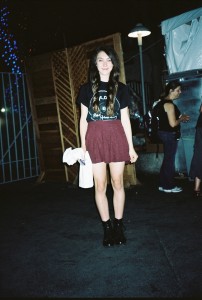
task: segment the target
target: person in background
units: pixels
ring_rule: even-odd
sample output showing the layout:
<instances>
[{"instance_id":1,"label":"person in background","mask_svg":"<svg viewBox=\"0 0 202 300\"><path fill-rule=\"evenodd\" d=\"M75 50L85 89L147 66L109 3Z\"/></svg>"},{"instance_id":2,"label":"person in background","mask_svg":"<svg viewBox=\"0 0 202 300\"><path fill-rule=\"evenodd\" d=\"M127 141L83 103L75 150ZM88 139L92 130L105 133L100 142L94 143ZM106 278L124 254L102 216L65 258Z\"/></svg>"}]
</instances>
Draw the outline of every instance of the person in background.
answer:
<instances>
[{"instance_id":1,"label":"person in background","mask_svg":"<svg viewBox=\"0 0 202 300\"><path fill-rule=\"evenodd\" d=\"M202 103L199 110L200 113L197 121L196 128L194 146L194 150L192 159L190 167L190 171L189 174L190 178L194 179L194 189L193 196L196 197L202 197L202 195L200 191L200 188L202 176Z\"/></svg>"},{"instance_id":2,"label":"person in background","mask_svg":"<svg viewBox=\"0 0 202 300\"><path fill-rule=\"evenodd\" d=\"M89 81L81 86L78 94L77 103L81 106L80 127L80 132L81 146L84 152L88 151L92 161L95 190L95 201L100 215L104 230L103 246L107 246L126 244L126 238L124 234L123 217L125 201L125 195L123 178L125 163L133 163L137 160L138 156L133 146L132 135L129 113L130 97L127 86L119 81L120 66L118 56L112 47L103 45L94 51L90 60L89 69ZM107 165L109 165L111 180L113 191L113 204L115 217L112 224L109 212L108 200L106 195L107 185Z\"/></svg>"},{"instance_id":3,"label":"person in background","mask_svg":"<svg viewBox=\"0 0 202 300\"><path fill-rule=\"evenodd\" d=\"M166 84L165 89L160 101L156 105L158 111L159 125L158 136L162 142L163 146L164 155L162 164L160 169L159 184L159 191L169 193L177 193L182 191L182 188L175 186L174 182L175 170L175 159L178 143L180 136L180 122L186 122L189 120L189 116L181 114L177 106L172 102L180 97L181 91L181 86L179 81L175 80Z\"/></svg>"}]
</instances>

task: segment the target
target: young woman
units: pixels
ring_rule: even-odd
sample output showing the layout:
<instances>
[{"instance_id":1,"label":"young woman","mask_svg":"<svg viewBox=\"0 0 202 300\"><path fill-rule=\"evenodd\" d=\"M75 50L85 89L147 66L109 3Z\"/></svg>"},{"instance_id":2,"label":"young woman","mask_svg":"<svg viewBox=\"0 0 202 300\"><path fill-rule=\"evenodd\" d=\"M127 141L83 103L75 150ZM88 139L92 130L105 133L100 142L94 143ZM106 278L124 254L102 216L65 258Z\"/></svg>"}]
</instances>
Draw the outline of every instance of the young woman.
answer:
<instances>
[{"instance_id":1,"label":"young woman","mask_svg":"<svg viewBox=\"0 0 202 300\"><path fill-rule=\"evenodd\" d=\"M190 177L194 179L194 191L193 196L196 197L202 197L202 193L200 192L200 188L202 176L202 103L200 107L200 113L197 122L196 127L195 138L194 147L194 151L191 163L190 170Z\"/></svg>"},{"instance_id":2,"label":"young woman","mask_svg":"<svg viewBox=\"0 0 202 300\"><path fill-rule=\"evenodd\" d=\"M189 120L189 116L185 115L181 115L179 110L177 106L172 102L180 97L181 91L181 86L179 81L170 81L165 87L165 91L161 99L156 106L158 110L159 126L158 136L161 140L163 144L164 154L162 165L160 170L159 191L170 193L177 193L182 191L182 188L174 185L175 165L175 157L180 136L180 122L186 122Z\"/></svg>"},{"instance_id":3,"label":"young woman","mask_svg":"<svg viewBox=\"0 0 202 300\"><path fill-rule=\"evenodd\" d=\"M127 86L119 81L119 74L120 70L118 57L113 48L106 46L101 46L95 50L91 58L89 68L89 81L80 87L77 103L81 105L80 132L81 146L84 152L88 151L92 161L95 190L95 200L102 222L104 230L103 246L107 246L126 244L126 239L123 229L123 216L125 200L125 195L123 177L125 163L134 163L138 156L134 149L129 114L130 97ZM106 195L107 185L107 164L109 164L113 194L113 205L115 218L112 225L109 213L108 199Z\"/></svg>"}]
</instances>

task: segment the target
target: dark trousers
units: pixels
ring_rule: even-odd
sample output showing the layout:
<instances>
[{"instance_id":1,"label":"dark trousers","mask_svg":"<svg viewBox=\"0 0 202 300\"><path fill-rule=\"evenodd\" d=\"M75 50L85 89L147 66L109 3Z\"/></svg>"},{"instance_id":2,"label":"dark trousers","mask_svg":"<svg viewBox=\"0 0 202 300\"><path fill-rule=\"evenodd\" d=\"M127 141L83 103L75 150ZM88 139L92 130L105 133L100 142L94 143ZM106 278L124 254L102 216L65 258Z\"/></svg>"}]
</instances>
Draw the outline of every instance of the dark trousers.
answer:
<instances>
[{"instance_id":1,"label":"dark trousers","mask_svg":"<svg viewBox=\"0 0 202 300\"><path fill-rule=\"evenodd\" d=\"M163 187L165 189L170 189L174 188L175 164L175 157L177 149L178 143L174 132L159 131L158 134L163 144L164 154L162 165L160 169L159 186Z\"/></svg>"}]
</instances>

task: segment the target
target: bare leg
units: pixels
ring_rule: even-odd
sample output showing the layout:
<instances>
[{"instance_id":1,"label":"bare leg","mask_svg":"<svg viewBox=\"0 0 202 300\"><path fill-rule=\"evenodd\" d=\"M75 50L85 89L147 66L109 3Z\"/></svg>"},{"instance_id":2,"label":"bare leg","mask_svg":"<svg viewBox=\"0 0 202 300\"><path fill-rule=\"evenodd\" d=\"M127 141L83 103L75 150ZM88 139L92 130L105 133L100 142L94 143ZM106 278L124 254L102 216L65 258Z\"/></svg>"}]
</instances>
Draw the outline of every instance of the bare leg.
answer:
<instances>
[{"instance_id":1,"label":"bare leg","mask_svg":"<svg viewBox=\"0 0 202 300\"><path fill-rule=\"evenodd\" d=\"M123 221L122 223L124 209L125 201L125 193L123 179L123 175L125 164L125 162L118 162L114 163L110 163L109 165L110 167L111 181L114 193L113 200L114 209L115 217L113 224L114 224L114 240L115 244L120 245L122 245L126 243L126 239L124 234L124 230Z\"/></svg>"},{"instance_id":2,"label":"bare leg","mask_svg":"<svg viewBox=\"0 0 202 300\"><path fill-rule=\"evenodd\" d=\"M103 246L108 247L113 246L114 244L113 230L109 214L109 209L108 200L106 195L107 183L107 177L106 164L102 162L102 163L93 164L93 171L95 187L95 199L96 203L102 222L104 231Z\"/></svg>"},{"instance_id":3,"label":"bare leg","mask_svg":"<svg viewBox=\"0 0 202 300\"><path fill-rule=\"evenodd\" d=\"M194 190L196 191L200 191L200 185L201 181L197 176L195 179L195 183Z\"/></svg>"},{"instance_id":4,"label":"bare leg","mask_svg":"<svg viewBox=\"0 0 202 300\"><path fill-rule=\"evenodd\" d=\"M110 219L109 215L109 211L108 200L106 196L107 182L107 178L106 165L103 161L102 163L93 164L93 172L95 188L95 199L98 210L102 221L106 222L106 221Z\"/></svg>"},{"instance_id":5,"label":"bare leg","mask_svg":"<svg viewBox=\"0 0 202 300\"><path fill-rule=\"evenodd\" d=\"M109 165L110 169L111 181L114 193L113 197L113 201L115 217L117 219L122 219L123 215L124 208L125 202L125 193L123 179L123 175L125 164L125 162L117 162L115 163L110 163Z\"/></svg>"}]
</instances>

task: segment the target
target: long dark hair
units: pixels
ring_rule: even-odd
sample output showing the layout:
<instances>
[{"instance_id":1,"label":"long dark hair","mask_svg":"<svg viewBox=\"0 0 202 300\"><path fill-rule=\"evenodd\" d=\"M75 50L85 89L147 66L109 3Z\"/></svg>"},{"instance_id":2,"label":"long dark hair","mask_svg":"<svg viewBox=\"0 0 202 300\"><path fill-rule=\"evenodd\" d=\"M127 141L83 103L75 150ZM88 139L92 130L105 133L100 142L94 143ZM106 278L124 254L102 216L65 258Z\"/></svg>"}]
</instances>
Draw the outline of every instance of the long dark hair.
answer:
<instances>
[{"instance_id":1,"label":"long dark hair","mask_svg":"<svg viewBox=\"0 0 202 300\"><path fill-rule=\"evenodd\" d=\"M161 99L163 99L169 95L170 90L174 90L178 87L182 85L181 84L180 81L176 80L175 80L168 82L165 86L164 91L161 95Z\"/></svg>"},{"instance_id":2,"label":"long dark hair","mask_svg":"<svg viewBox=\"0 0 202 300\"><path fill-rule=\"evenodd\" d=\"M107 100L106 104L107 110L107 115L109 116L113 115L114 111L114 104L116 93L117 93L119 77L120 73L120 65L118 56L114 49L110 46L106 45L103 45L95 49L90 60L89 67L89 81L90 81L92 85L93 97L93 107L94 111L98 112L99 110L99 103L98 92L97 94L100 84L100 76L96 65L97 59L98 54L102 51L106 53L108 55L112 62L113 66L113 68L110 74L108 85L107 94Z\"/></svg>"}]
</instances>

